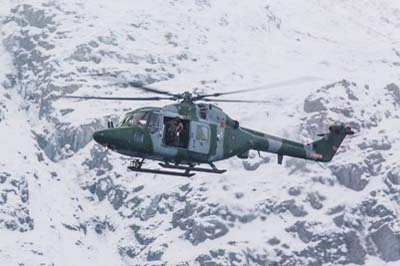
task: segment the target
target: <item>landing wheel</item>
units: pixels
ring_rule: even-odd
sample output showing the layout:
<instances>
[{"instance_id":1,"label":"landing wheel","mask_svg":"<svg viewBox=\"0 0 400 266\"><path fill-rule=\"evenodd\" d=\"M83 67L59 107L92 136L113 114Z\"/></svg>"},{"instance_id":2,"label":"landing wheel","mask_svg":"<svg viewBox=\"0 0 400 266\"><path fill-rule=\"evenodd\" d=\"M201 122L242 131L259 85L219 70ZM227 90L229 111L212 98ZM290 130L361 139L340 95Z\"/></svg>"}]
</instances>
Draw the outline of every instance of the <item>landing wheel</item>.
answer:
<instances>
[{"instance_id":1,"label":"landing wheel","mask_svg":"<svg viewBox=\"0 0 400 266\"><path fill-rule=\"evenodd\" d=\"M144 160L145 159L139 160L141 159L134 159L136 160L131 161L130 166L131 167L135 169L140 169L142 167Z\"/></svg>"}]
</instances>

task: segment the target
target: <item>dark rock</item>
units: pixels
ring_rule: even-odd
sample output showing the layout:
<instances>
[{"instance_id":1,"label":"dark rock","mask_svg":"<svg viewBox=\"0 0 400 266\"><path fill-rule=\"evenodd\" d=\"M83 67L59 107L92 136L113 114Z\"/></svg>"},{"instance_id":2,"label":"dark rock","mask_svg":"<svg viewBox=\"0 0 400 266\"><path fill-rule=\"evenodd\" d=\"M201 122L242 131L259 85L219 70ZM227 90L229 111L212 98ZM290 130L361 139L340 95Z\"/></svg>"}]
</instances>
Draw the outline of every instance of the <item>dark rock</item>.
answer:
<instances>
[{"instance_id":1,"label":"dark rock","mask_svg":"<svg viewBox=\"0 0 400 266\"><path fill-rule=\"evenodd\" d=\"M9 173L5 172L1 172L0 175L0 184L2 184L6 182L7 178L11 176Z\"/></svg>"},{"instance_id":2,"label":"dark rock","mask_svg":"<svg viewBox=\"0 0 400 266\"><path fill-rule=\"evenodd\" d=\"M328 210L328 214L331 215L336 214L343 211L346 208L342 205L337 205L339 206L336 206Z\"/></svg>"},{"instance_id":3,"label":"dark rock","mask_svg":"<svg viewBox=\"0 0 400 266\"><path fill-rule=\"evenodd\" d=\"M360 240L355 231L350 231L345 235L344 240L345 243L347 248L347 254L348 262L353 263L359 265L363 265L365 262L366 252L363 247Z\"/></svg>"},{"instance_id":4,"label":"dark rock","mask_svg":"<svg viewBox=\"0 0 400 266\"><path fill-rule=\"evenodd\" d=\"M89 42L89 45L94 48L100 47L99 46L99 44L95 41L93 40Z\"/></svg>"},{"instance_id":5,"label":"dark rock","mask_svg":"<svg viewBox=\"0 0 400 266\"><path fill-rule=\"evenodd\" d=\"M225 250L221 249L217 249L219 250L210 250L209 252L211 256L211 257L215 258L220 257L225 255Z\"/></svg>"},{"instance_id":6,"label":"dark rock","mask_svg":"<svg viewBox=\"0 0 400 266\"><path fill-rule=\"evenodd\" d=\"M108 45L112 45L117 46L118 44L116 39L114 38L116 37L110 36L100 36L96 39L98 39L98 41L104 44Z\"/></svg>"},{"instance_id":7,"label":"dark rock","mask_svg":"<svg viewBox=\"0 0 400 266\"><path fill-rule=\"evenodd\" d=\"M121 256L125 256L125 255L132 259L136 257L140 252L141 250L136 248L130 247L119 247L118 251Z\"/></svg>"},{"instance_id":8,"label":"dark rock","mask_svg":"<svg viewBox=\"0 0 400 266\"><path fill-rule=\"evenodd\" d=\"M386 217L388 217L390 221L394 216L395 218L393 211L390 210L383 205L381 204L377 204L377 200L375 199L368 199L370 200L363 201L361 206L360 207L360 212L364 214L369 217L377 217L381 218L376 221L377 222L373 224L375 228L376 227L380 227L381 223L383 222L382 218Z\"/></svg>"},{"instance_id":9,"label":"dark rock","mask_svg":"<svg viewBox=\"0 0 400 266\"><path fill-rule=\"evenodd\" d=\"M242 265L241 263L242 261L236 253L230 252L228 253L228 257L230 265L234 266L238 265Z\"/></svg>"},{"instance_id":10,"label":"dark rock","mask_svg":"<svg viewBox=\"0 0 400 266\"><path fill-rule=\"evenodd\" d=\"M179 189L184 192L189 190L190 186L188 182L187 184L180 186Z\"/></svg>"},{"instance_id":11,"label":"dark rock","mask_svg":"<svg viewBox=\"0 0 400 266\"><path fill-rule=\"evenodd\" d=\"M28 25L42 29L46 27L50 24L54 24L53 18L54 17L47 14L46 14L45 10L35 8L32 6L27 4L23 4L23 5L18 6L15 13L19 14L17 21L20 26L24 26Z\"/></svg>"},{"instance_id":12,"label":"dark rock","mask_svg":"<svg viewBox=\"0 0 400 266\"><path fill-rule=\"evenodd\" d=\"M80 229L78 227L71 225L63 223L62 224L66 229L74 231L78 231Z\"/></svg>"},{"instance_id":13,"label":"dark rock","mask_svg":"<svg viewBox=\"0 0 400 266\"><path fill-rule=\"evenodd\" d=\"M161 258L163 254L163 252L161 251L149 251L147 254L147 261L157 261L161 260Z\"/></svg>"},{"instance_id":14,"label":"dark rock","mask_svg":"<svg viewBox=\"0 0 400 266\"><path fill-rule=\"evenodd\" d=\"M325 106L323 98L312 99L312 97L306 98L303 109L307 113L319 112L327 110L327 109Z\"/></svg>"},{"instance_id":15,"label":"dark rock","mask_svg":"<svg viewBox=\"0 0 400 266\"><path fill-rule=\"evenodd\" d=\"M207 234L206 234L204 226L200 224L196 223L194 223L192 227L186 231L184 235L186 240L189 240L193 245L197 245L203 242L207 239Z\"/></svg>"},{"instance_id":16,"label":"dark rock","mask_svg":"<svg viewBox=\"0 0 400 266\"><path fill-rule=\"evenodd\" d=\"M108 177L100 179L96 184L96 187L95 192L99 200L100 201L104 200L112 188L113 186L113 182L111 178L109 177Z\"/></svg>"},{"instance_id":17,"label":"dark rock","mask_svg":"<svg viewBox=\"0 0 400 266\"><path fill-rule=\"evenodd\" d=\"M143 201L144 200L136 196L134 196L134 197L126 201L125 204L126 207L132 210L139 206Z\"/></svg>"},{"instance_id":18,"label":"dark rock","mask_svg":"<svg viewBox=\"0 0 400 266\"><path fill-rule=\"evenodd\" d=\"M95 232L98 234L102 234L106 227L105 224L101 223L97 223L95 226Z\"/></svg>"},{"instance_id":19,"label":"dark rock","mask_svg":"<svg viewBox=\"0 0 400 266\"><path fill-rule=\"evenodd\" d=\"M400 234L395 234L387 223L380 228L376 231L371 234L371 237L378 251L379 257L388 262L391 261L395 261L400 260Z\"/></svg>"},{"instance_id":20,"label":"dark rock","mask_svg":"<svg viewBox=\"0 0 400 266\"><path fill-rule=\"evenodd\" d=\"M245 193L240 192L236 192L235 194L235 198L239 199L243 198L244 194Z\"/></svg>"},{"instance_id":21,"label":"dark rock","mask_svg":"<svg viewBox=\"0 0 400 266\"><path fill-rule=\"evenodd\" d=\"M222 264L219 264L211 260L213 259L208 255L200 255L194 260L201 266L222 266Z\"/></svg>"},{"instance_id":22,"label":"dark rock","mask_svg":"<svg viewBox=\"0 0 400 266\"><path fill-rule=\"evenodd\" d=\"M87 188L91 194L95 194L96 190L97 183L94 183L88 186L87 187Z\"/></svg>"},{"instance_id":23,"label":"dark rock","mask_svg":"<svg viewBox=\"0 0 400 266\"><path fill-rule=\"evenodd\" d=\"M347 237L347 235L339 233L330 233L326 234L319 234L312 237L311 244L307 245L307 248L299 252L295 251L294 253L298 256L306 258L312 258L315 260L312 265L335 264L348 264L354 258L350 258L352 255L349 250L350 246L353 252L358 246L355 240L350 237ZM362 253L361 251L357 251L361 254L359 255L361 258ZM345 244L347 240L349 246ZM357 261L361 260L358 257L356 260ZM346 246L346 249L343 249L343 246Z\"/></svg>"},{"instance_id":24,"label":"dark rock","mask_svg":"<svg viewBox=\"0 0 400 266\"><path fill-rule=\"evenodd\" d=\"M346 164L348 165L337 166L331 167L332 174L338 179L339 183L349 188L354 190L359 191L363 190L368 183L368 181L364 179L362 179L362 177L366 171L367 170L361 167L357 164Z\"/></svg>"},{"instance_id":25,"label":"dark rock","mask_svg":"<svg viewBox=\"0 0 400 266\"><path fill-rule=\"evenodd\" d=\"M331 107L329 110L332 112L342 115L348 118L349 118L353 117L354 113L353 109L350 107L345 108L341 108Z\"/></svg>"},{"instance_id":26,"label":"dark rock","mask_svg":"<svg viewBox=\"0 0 400 266\"><path fill-rule=\"evenodd\" d=\"M215 239L223 236L228 233L229 230L228 230L227 226L217 220L210 220L209 219L207 227L206 225L204 230L207 234L207 237L210 239Z\"/></svg>"},{"instance_id":27,"label":"dark rock","mask_svg":"<svg viewBox=\"0 0 400 266\"><path fill-rule=\"evenodd\" d=\"M151 201L150 205L141 212L140 218L142 221L146 221L151 218L155 216L159 210L160 211L163 212L163 208L162 208L158 206L164 195L165 194L160 194L162 195L156 195Z\"/></svg>"},{"instance_id":28,"label":"dark rock","mask_svg":"<svg viewBox=\"0 0 400 266\"><path fill-rule=\"evenodd\" d=\"M22 203L27 203L29 199L29 194L28 185L26 181L25 183L24 181L23 186L20 187L20 198Z\"/></svg>"},{"instance_id":29,"label":"dark rock","mask_svg":"<svg viewBox=\"0 0 400 266\"><path fill-rule=\"evenodd\" d=\"M140 244L146 246L152 243L155 239L156 238L149 238L145 236L138 231L140 231L140 227L136 225L133 225L129 227L133 230L135 238L138 242Z\"/></svg>"},{"instance_id":30,"label":"dark rock","mask_svg":"<svg viewBox=\"0 0 400 266\"><path fill-rule=\"evenodd\" d=\"M278 238L274 237L270 239L266 242L269 244L273 246L280 244L281 242Z\"/></svg>"},{"instance_id":31,"label":"dark rock","mask_svg":"<svg viewBox=\"0 0 400 266\"><path fill-rule=\"evenodd\" d=\"M306 222L304 221L297 221L294 225L286 229L286 231L291 232L296 232L301 240L305 243L309 243L312 239L313 237L313 233L306 228Z\"/></svg>"},{"instance_id":32,"label":"dark rock","mask_svg":"<svg viewBox=\"0 0 400 266\"><path fill-rule=\"evenodd\" d=\"M0 201L0 205L2 205L6 203L7 203L7 193L6 192L2 192L0 195L1 195Z\"/></svg>"},{"instance_id":33,"label":"dark rock","mask_svg":"<svg viewBox=\"0 0 400 266\"><path fill-rule=\"evenodd\" d=\"M374 151L378 151L380 150L384 151L386 150L390 150L392 146L390 142L386 139L388 138L385 138L381 140L376 140L374 139L367 142L364 142L358 145L360 149L364 150L366 149L370 149Z\"/></svg>"},{"instance_id":34,"label":"dark rock","mask_svg":"<svg viewBox=\"0 0 400 266\"><path fill-rule=\"evenodd\" d=\"M92 50L91 47L86 44L82 44L82 45L77 46L75 50L71 56L70 57L76 61L85 62L93 61L93 56L91 53Z\"/></svg>"},{"instance_id":35,"label":"dark rock","mask_svg":"<svg viewBox=\"0 0 400 266\"><path fill-rule=\"evenodd\" d=\"M344 222L344 214L342 214L333 218L335 225L339 227L343 226Z\"/></svg>"},{"instance_id":36,"label":"dark rock","mask_svg":"<svg viewBox=\"0 0 400 266\"><path fill-rule=\"evenodd\" d=\"M278 264L268 259L268 256L265 254L259 254L254 251L250 250L249 250L244 251L244 252L246 263L246 265L266 265L273 266L271 265L278 266Z\"/></svg>"},{"instance_id":37,"label":"dark rock","mask_svg":"<svg viewBox=\"0 0 400 266\"><path fill-rule=\"evenodd\" d=\"M108 195L108 199L112 204L114 209L117 210L122 206L128 194L125 189L121 186L117 186L113 188Z\"/></svg>"},{"instance_id":38,"label":"dark rock","mask_svg":"<svg viewBox=\"0 0 400 266\"><path fill-rule=\"evenodd\" d=\"M185 207L173 213L171 222L173 226L174 227L181 226L182 222L182 220L186 219L195 213L195 205L190 203L186 203Z\"/></svg>"},{"instance_id":39,"label":"dark rock","mask_svg":"<svg viewBox=\"0 0 400 266\"><path fill-rule=\"evenodd\" d=\"M390 170L387 175L387 176L392 183L396 185L400 185L400 167L396 166ZM1 175L0 178L1 179ZM1 184L1 181L0 182Z\"/></svg>"},{"instance_id":40,"label":"dark rock","mask_svg":"<svg viewBox=\"0 0 400 266\"><path fill-rule=\"evenodd\" d=\"M89 170L97 168L104 169L108 171L112 170L112 165L108 162L107 153L107 152L97 145L95 145L90 151L90 159L85 160L84 164L88 166Z\"/></svg>"},{"instance_id":41,"label":"dark rock","mask_svg":"<svg viewBox=\"0 0 400 266\"><path fill-rule=\"evenodd\" d=\"M40 162L44 161L44 157L42 152L38 153L36 153L37 158L39 162Z\"/></svg>"},{"instance_id":42,"label":"dark rock","mask_svg":"<svg viewBox=\"0 0 400 266\"><path fill-rule=\"evenodd\" d=\"M145 186L141 185L140 186L133 188L132 192L134 193L139 192L145 188L143 187Z\"/></svg>"},{"instance_id":43,"label":"dark rock","mask_svg":"<svg viewBox=\"0 0 400 266\"><path fill-rule=\"evenodd\" d=\"M239 222L244 223L248 223L256 219L258 217L255 214L251 213L250 214L246 214L238 216L237 215L237 220L238 218Z\"/></svg>"},{"instance_id":44,"label":"dark rock","mask_svg":"<svg viewBox=\"0 0 400 266\"><path fill-rule=\"evenodd\" d=\"M392 94L394 100L397 105L400 105L400 89L396 84L392 83L390 84L388 84L384 89L388 91Z\"/></svg>"},{"instance_id":45,"label":"dark rock","mask_svg":"<svg viewBox=\"0 0 400 266\"><path fill-rule=\"evenodd\" d=\"M307 211L305 211L303 206L302 205L298 205L294 202L296 201L292 199L293 200L288 200L283 202L281 206L281 207L285 208L290 211L291 214L296 217L303 217L307 215Z\"/></svg>"},{"instance_id":46,"label":"dark rock","mask_svg":"<svg viewBox=\"0 0 400 266\"><path fill-rule=\"evenodd\" d=\"M321 209L323 206L324 205L320 202L325 198L318 194L319 193L313 192L315 193L308 193L306 200L309 202L312 207L312 208L317 209Z\"/></svg>"},{"instance_id":47,"label":"dark rock","mask_svg":"<svg viewBox=\"0 0 400 266\"><path fill-rule=\"evenodd\" d=\"M293 196L297 196L301 194L301 188L299 187L293 187L289 188L289 192L288 190L289 195Z\"/></svg>"},{"instance_id":48,"label":"dark rock","mask_svg":"<svg viewBox=\"0 0 400 266\"><path fill-rule=\"evenodd\" d=\"M374 152L376 153L371 153L367 155L366 159L364 161L366 165L368 170L367 172L369 175L376 176L378 175L382 168L382 164L385 160L380 152Z\"/></svg>"}]
</instances>

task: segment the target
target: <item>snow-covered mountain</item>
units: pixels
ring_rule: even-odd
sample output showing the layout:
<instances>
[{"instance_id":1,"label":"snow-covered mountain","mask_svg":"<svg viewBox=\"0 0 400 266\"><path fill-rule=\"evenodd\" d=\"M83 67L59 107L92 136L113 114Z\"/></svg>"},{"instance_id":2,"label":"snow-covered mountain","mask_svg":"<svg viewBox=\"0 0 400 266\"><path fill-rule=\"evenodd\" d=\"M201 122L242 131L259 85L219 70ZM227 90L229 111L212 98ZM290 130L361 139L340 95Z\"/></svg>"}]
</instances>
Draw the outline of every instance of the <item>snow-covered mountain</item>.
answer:
<instances>
[{"instance_id":1,"label":"snow-covered mountain","mask_svg":"<svg viewBox=\"0 0 400 266\"><path fill-rule=\"evenodd\" d=\"M325 1L313 0L278 1L274 0L191 0L150 1L126 0L67 0L2 0L0 7L0 248L1 265L352 265L398 265L400 261L400 156L400 2L392 0ZM303 76L319 77L319 81L244 95L240 98L269 100L271 104L219 104L224 110L247 127L301 141L308 142L336 122L344 122L356 129L356 135L345 140L333 162L321 165L285 157L283 165L277 165L275 156L253 154L245 161L235 158L218 163L218 167L230 170L222 175L197 174L191 178L132 173L126 170L129 158L107 151L92 141L91 134L129 110L145 106L150 103L75 101L58 98L62 95L138 95L144 92L112 85L117 81L136 81L174 92L193 91L223 91L260 86ZM100 73L108 73L116 78L99 78ZM162 101L150 105L163 106Z\"/></svg>"}]
</instances>

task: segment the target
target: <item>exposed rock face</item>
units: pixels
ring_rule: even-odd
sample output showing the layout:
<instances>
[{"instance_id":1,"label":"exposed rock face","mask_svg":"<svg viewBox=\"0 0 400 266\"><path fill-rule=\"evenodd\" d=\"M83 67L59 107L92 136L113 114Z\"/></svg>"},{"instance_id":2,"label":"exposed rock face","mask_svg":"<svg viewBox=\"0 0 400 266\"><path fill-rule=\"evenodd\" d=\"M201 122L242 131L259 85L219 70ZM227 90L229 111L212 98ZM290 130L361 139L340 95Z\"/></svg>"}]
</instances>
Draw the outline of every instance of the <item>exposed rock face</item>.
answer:
<instances>
[{"instance_id":1,"label":"exposed rock face","mask_svg":"<svg viewBox=\"0 0 400 266\"><path fill-rule=\"evenodd\" d=\"M395 167L389 171L387 175L391 182L396 185L400 185L400 167Z\"/></svg>"},{"instance_id":2,"label":"exposed rock face","mask_svg":"<svg viewBox=\"0 0 400 266\"><path fill-rule=\"evenodd\" d=\"M384 88L391 94L392 98L393 96L394 103L400 106L400 89L398 85L393 83L389 84Z\"/></svg>"},{"instance_id":3,"label":"exposed rock face","mask_svg":"<svg viewBox=\"0 0 400 266\"><path fill-rule=\"evenodd\" d=\"M92 140L91 136L94 130L102 127L98 120L77 127L60 121L60 115L53 105L57 95L62 95L67 93L71 93L78 89L80 85L72 81L72 74L62 75L58 74L56 69L59 64L58 58L53 55L56 41L58 39L53 36L61 34L60 25L57 21L58 16L62 14L62 8L57 9L49 6L38 7L26 4L21 4L12 10L12 16L9 16L5 23L6 27L10 32L14 29L19 27L24 28L30 28L36 30L23 30L18 34L10 34L3 42L8 51L12 54L13 62L18 74L17 78L20 88L20 94L28 101L34 104L32 105L26 104L25 108L29 111L38 109L38 118L43 119L56 129L51 132L47 128L42 132L37 132L37 140L39 145L50 159L55 160L59 160L71 156L71 152L76 152ZM34 75L36 80L29 80L25 77ZM65 81L66 86L60 86L61 81Z\"/></svg>"},{"instance_id":4,"label":"exposed rock face","mask_svg":"<svg viewBox=\"0 0 400 266\"><path fill-rule=\"evenodd\" d=\"M400 235L393 232L389 225L386 224L380 228L376 231L371 234L372 239L377 248L380 257L385 261L395 261L400 260Z\"/></svg>"},{"instance_id":5,"label":"exposed rock face","mask_svg":"<svg viewBox=\"0 0 400 266\"><path fill-rule=\"evenodd\" d=\"M337 178L340 184L341 184L349 188L354 190L359 191L363 190L368 183L368 181L364 179L363 178L364 173L366 172L366 168L362 168L357 164L349 164L344 166L334 167L332 172Z\"/></svg>"},{"instance_id":6,"label":"exposed rock face","mask_svg":"<svg viewBox=\"0 0 400 266\"><path fill-rule=\"evenodd\" d=\"M352 232L341 234L335 234L325 235L321 234L313 236L313 238L307 241L311 241L316 243L305 250L304 250L299 253L299 255L308 258L312 258L312 265L322 265L327 263L331 263L334 261L339 262L342 264L346 264L353 263L359 265L363 265L365 262L366 252L363 247L357 235L354 231L350 231Z\"/></svg>"},{"instance_id":7,"label":"exposed rock face","mask_svg":"<svg viewBox=\"0 0 400 266\"><path fill-rule=\"evenodd\" d=\"M13 231L25 232L34 229L34 220L30 217L29 202L29 193L28 184L25 176L16 177L6 172L0 172L0 229L7 229Z\"/></svg>"},{"instance_id":8,"label":"exposed rock face","mask_svg":"<svg viewBox=\"0 0 400 266\"><path fill-rule=\"evenodd\" d=\"M0 151L0 258L2 265L55 265L66 258L56 256L67 249L72 265L100 265L111 259L115 265L305 265L365 265L372 258L381 262L400 262L399 207L400 178L398 165L400 92L397 82L400 63L400 51L390 48L398 31L396 12L375 0L359 6L346 0L336 4L334 12L321 1L301 1L297 3L254 1L250 3L239 1L215 3L207 0L191 1L148 1L139 5L121 1L39 1L27 4L11 3L12 9L1 22L0 73L0 134L3 140ZM264 73L281 76L278 71L292 65L296 69L310 69L316 75L327 75L348 77L327 84L324 80L304 86L296 83L296 90L267 90L251 96L272 100L272 105L256 105L256 112L247 106L222 107L232 116L254 128L267 126L266 132L282 129L282 135L291 139L313 139L334 123L345 123L356 131L355 135L346 139L332 162L324 165L292 159L283 167L274 166L276 158L252 156L242 163L236 158L220 163L230 171L218 177L202 173L190 179L170 176L131 173L125 169L129 158L110 152L91 142L93 131L106 126L105 120L117 120L120 114L145 105L141 103L68 101L59 97L67 94L123 96L141 94L138 90L117 85L129 80L174 92L189 91L211 93L240 89L247 84L269 83ZM361 58L347 45L353 37L357 42L384 44L379 53L362 53ZM312 21L326 21L329 31L320 32L320 26L314 28ZM346 23L346 38L329 32L343 33L342 23ZM372 72L381 73L378 81L371 77ZM312 58L327 58L322 63ZM357 11L357 21L350 20ZM265 115L273 112L266 122ZM152 168L159 166L147 161Z\"/></svg>"}]
</instances>

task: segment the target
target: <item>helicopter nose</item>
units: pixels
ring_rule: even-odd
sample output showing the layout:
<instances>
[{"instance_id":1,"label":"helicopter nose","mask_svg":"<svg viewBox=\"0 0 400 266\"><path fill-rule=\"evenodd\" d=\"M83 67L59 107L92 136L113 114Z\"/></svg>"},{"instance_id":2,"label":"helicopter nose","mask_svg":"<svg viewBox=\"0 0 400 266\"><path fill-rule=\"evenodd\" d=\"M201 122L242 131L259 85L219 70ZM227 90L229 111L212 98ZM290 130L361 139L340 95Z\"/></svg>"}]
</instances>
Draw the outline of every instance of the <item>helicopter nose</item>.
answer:
<instances>
[{"instance_id":1,"label":"helicopter nose","mask_svg":"<svg viewBox=\"0 0 400 266\"><path fill-rule=\"evenodd\" d=\"M102 130L94 132L93 137L94 140L98 143L102 145L106 144L107 139L105 130Z\"/></svg>"}]
</instances>

